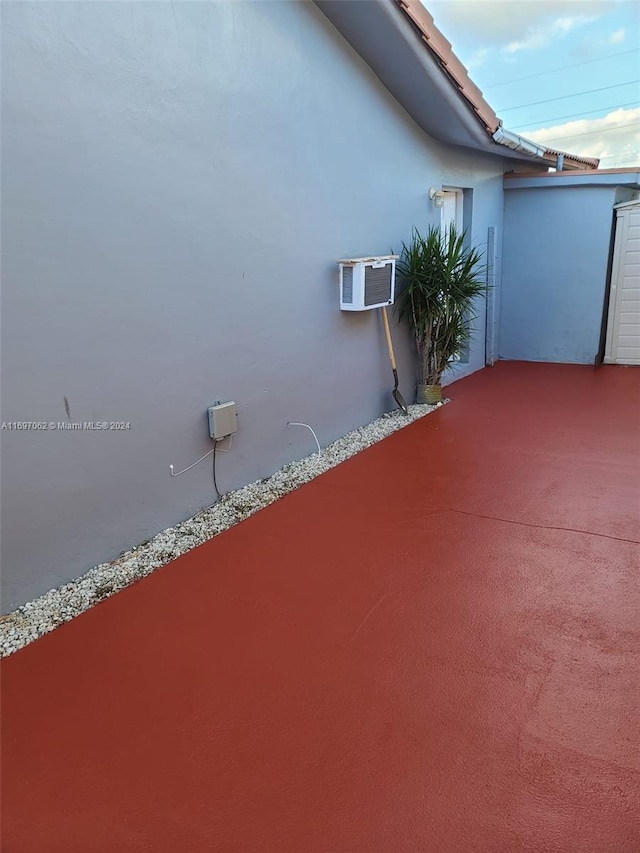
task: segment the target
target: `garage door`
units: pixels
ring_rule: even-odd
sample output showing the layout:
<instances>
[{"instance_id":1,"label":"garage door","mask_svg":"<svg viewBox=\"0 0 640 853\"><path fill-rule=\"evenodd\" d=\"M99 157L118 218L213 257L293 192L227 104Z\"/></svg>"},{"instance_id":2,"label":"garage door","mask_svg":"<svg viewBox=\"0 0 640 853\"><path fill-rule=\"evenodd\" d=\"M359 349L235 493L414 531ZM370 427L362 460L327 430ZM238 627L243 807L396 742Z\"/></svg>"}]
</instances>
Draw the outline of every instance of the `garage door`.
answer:
<instances>
[{"instance_id":1,"label":"garage door","mask_svg":"<svg viewBox=\"0 0 640 853\"><path fill-rule=\"evenodd\" d=\"M616 224L605 356L604 361L608 363L625 364L640 364L640 200L616 205Z\"/></svg>"}]
</instances>

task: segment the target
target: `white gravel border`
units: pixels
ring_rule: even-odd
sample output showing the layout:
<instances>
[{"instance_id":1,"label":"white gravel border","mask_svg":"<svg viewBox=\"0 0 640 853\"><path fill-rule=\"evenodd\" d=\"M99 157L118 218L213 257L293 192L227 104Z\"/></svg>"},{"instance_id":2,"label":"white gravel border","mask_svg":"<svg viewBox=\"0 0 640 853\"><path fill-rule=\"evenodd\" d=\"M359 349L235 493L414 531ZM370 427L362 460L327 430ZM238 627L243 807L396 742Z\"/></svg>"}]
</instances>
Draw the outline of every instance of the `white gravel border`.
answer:
<instances>
[{"instance_id":1,"label":"white gravel border","mask_svg":"<svg viewBox=\"0 0 640 853\"><path fill-rule=\"evenodd\" d=\"M435 405L411 405L408 417L395 410L327 445L322 451L288 464L268 478L251 483L236 491L227 493L220 501L189 519L159 533L149 541L124 553L115 561L100 564L83 575L23 605L0 619L0 658L9 655L112 595L272 503L307 482L396 431L439 408L443 403Z\"/></svg>"}]
</instances>

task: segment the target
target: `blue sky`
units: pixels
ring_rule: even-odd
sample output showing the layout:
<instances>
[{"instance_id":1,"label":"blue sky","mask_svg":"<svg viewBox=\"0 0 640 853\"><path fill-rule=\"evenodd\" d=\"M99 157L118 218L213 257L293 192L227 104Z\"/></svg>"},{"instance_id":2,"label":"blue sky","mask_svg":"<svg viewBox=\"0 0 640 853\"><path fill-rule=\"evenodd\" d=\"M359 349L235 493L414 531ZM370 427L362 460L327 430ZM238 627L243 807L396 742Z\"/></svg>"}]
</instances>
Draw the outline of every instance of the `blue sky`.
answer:
<instances>
[{"instance_id":1,"label":"blue sky","mask_svg":"<svg viewBox=\"0 0 640 853\"><path fill-rule=\"evenodd\" d=\"M507 128L551 147L602 159L601 168L640 165L640 4L627 0L430 0L422 0L441 30Z\"/></svg>"}]
</instances>

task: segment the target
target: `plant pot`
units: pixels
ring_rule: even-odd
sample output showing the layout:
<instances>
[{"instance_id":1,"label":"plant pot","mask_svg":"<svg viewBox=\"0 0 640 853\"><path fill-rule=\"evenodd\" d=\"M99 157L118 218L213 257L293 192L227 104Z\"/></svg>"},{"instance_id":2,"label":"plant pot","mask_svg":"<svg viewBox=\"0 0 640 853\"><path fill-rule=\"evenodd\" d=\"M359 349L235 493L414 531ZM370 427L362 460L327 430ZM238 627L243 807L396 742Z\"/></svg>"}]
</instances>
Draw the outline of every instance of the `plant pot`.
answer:
<instances>
[{"instance_id":1,"label":"plant pot","mask_svg":"<svg viewBox=\"0 0 640 853\"><path fill-rule=\"evenodd\" d=\"M442 388L440 384L417 384L417 404L430 404L432 405L442 401Z\"/></svg>"}]
</instances>

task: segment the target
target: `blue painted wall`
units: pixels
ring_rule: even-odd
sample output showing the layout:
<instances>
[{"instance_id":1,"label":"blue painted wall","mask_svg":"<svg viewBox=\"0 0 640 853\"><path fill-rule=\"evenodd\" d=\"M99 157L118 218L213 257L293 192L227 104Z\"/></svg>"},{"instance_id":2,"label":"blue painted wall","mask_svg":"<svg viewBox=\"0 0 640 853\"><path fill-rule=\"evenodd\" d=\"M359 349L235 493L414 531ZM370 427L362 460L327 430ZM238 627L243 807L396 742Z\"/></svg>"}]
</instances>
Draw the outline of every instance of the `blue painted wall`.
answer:
<instances>
[{"instance_id":1,"label":"blue painted wall","mask_svg":"<svg viewBox=\"0 0 640 853\"><path fill-rule=\"evenodd\" d=\"M482 244L490 226L502 227L502 159L437 144L420 130L314 4L287 2L91 3L7 2L3 4L3 419L65 421L64 397L68 397L73 421L129 421L127 432L4 433L2 491L3 611L29 599L171 526L215 500L209 462L172 481L167 466L184 467L210 449L205 411L216 399L234 399L239 405L239 429L231 452L218 458L218 482L224 492L255 480L314 450L306 431L286 429L288 419L312 423L323 445L392 408L392 380L379 314L342 314L338 308L336 258L397 251L416 225L423 230L440 216L427 197L429 186L473 188L473 239ZM394 328L403 394L414 398L414 351L403 328ZM468 364L455 366L456 376L484 365L483 305Z\"/></svg>"},{"instance_id":2,"label":"blue painted wall","mask_svg":"<svg viewBox=\"0 0 640 853\"><path fill-rule=\"evenodd\" d=\"M499 353L501 358L518 360L592 364L598 352L611 241L614 203L631 197L633 190L609 184L602 186L579 184L579 178L532 179L523 189L513 185L521 180L505 180L505 207ZM558 186L561 181L574 184Z\"/></svg>"}]
</instances>

